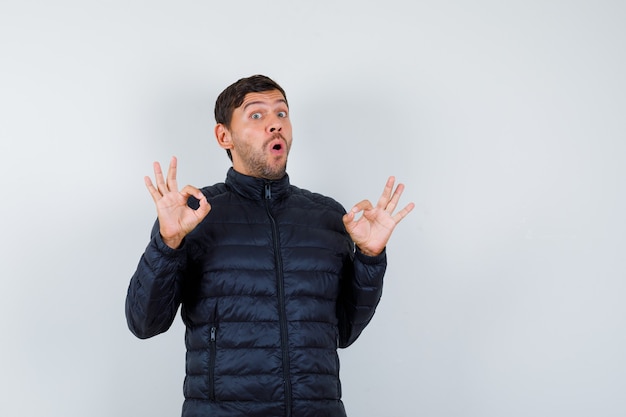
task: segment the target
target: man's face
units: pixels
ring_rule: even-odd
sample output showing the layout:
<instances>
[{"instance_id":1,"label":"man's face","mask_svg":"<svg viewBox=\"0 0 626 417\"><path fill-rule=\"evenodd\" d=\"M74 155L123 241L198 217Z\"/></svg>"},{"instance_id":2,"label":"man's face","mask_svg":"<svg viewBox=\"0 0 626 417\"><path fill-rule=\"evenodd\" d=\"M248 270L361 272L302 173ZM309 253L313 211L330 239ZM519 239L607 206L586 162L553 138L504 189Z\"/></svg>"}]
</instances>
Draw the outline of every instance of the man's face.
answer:
<instances>
[{"instance_id":1,"label":"man's face","mask_svg":"<svg viewBox=\"0 0 626 417\"><path fill-rule=\"evenodd\" d=\"M285 175L288 154L292 143L292 131L287 104L282 94L277 89L265 92L255 93L248 93L245 97L243 103L233 111L230 129L223 128L223 133L233 158L233 168L243 174L272 180L279 179ZM219 124L216 131L220 144L225 147L219 139Z\"/></svg>"}]
</instances>

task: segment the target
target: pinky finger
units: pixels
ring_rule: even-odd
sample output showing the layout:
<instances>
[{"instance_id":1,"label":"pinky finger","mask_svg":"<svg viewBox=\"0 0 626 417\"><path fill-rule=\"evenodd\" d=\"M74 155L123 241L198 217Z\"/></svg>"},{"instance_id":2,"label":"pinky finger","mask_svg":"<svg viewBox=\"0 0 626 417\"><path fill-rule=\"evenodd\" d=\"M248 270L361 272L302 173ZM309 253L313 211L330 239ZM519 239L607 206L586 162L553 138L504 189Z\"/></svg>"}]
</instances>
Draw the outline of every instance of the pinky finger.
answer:
<instances>
[{"instance_id":1,"label":"pinky finger","mask_svg":"<svg viewBox=\"0 0 626 417\"><path fill-rule=\"evenodd\" d=\"M411 202L401 210L393 216L393 218L396 224L397 224L413 210L415 206L415 204Z\"/></svg>"},{"instance_id":2,"label":"pinky finger","mask_svg":"<svg viewBox=\"0 0 626 417\"><path fill-rule=\"evenodd\" d=\"M153 184L150 178L151 177L145 176L144 178L144 182L152 198L155 203L162 197L161 193L159 192Z\"/></svg>"}]
</instances>

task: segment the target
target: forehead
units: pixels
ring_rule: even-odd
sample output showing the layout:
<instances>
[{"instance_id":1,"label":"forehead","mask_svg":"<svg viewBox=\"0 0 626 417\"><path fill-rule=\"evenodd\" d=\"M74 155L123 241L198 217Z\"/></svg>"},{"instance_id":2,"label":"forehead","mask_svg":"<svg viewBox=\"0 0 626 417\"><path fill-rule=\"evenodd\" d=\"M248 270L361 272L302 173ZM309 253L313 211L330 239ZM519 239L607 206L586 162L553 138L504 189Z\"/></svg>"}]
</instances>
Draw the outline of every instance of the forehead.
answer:
<instances>
[{"instance_id":1,"label":"forehead","mask_svg":"<svg viewBox=\"0 0 626 417\"><path fill-rule=\"evenodd\" d=\"M238 108L244 109L248 106L253 105L267 105L286 104L286 100L280 91L276 90L269 90L271 91L259 92L252 92L246 94L242 103Z\"/></svg>"}]
</instances>

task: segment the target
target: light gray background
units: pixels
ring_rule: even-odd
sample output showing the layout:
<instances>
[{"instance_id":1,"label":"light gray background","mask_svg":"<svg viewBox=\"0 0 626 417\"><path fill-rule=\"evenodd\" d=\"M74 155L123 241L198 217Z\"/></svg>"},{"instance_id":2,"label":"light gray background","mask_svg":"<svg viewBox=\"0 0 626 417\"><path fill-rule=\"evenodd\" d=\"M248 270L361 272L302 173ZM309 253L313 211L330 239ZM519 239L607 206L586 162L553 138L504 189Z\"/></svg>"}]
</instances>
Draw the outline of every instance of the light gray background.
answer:
<instances>
[{"instance_id":1,"label":"light gray background","mask_svg":"<svg viewBox=\"0 0 626 417\"><path fill-rule=\"evenodd\" d=\"M0 415L32 417L176 416L181 412L184 363L183 329L179 318L167 334L142 342L126 329L124 303L127 284L147 241L156 210L142 182L154 159L164 163L178 155L180 184L208 185L224 179L229 160L214 140L212 110L217 93L240 77L262 72L274 78L288 91L295 137L288 169L294 184L333 196L347 207L364 198L377 199L389 174L408 185L403 202L415 201L416 209L398 228L389 245L389 267L383 300L372 323L354 346L341 352L344 399L350 416L500 417L505 416L626 416L625 208L626 5L619 1L287 1L60 1L4 1L0 3L0 133L1 137L0 274Z\"/></svg>"}]
</instances>

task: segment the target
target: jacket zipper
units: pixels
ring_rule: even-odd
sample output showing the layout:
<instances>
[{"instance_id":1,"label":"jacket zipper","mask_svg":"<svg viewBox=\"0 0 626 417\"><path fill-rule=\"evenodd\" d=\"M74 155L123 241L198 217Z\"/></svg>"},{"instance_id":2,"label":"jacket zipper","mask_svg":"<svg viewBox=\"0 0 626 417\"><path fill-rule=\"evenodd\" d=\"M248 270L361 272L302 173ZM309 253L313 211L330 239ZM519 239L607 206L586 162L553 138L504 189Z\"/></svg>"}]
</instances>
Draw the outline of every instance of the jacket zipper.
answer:
<instances>
[{"instance_id":1,"label":"jacket zipper","mask_svg":"<svg viewBox=\"0 0 626 417\"><path fill-rule=\"evenodd\" d=\"M272 197L270 183L265 183L265 207L272 226L272 230L273 246L275 255L276 273L278 295L281 342L282 355L283 359L283 375L285 391L285 401L286 417L291 417L292 413L292 390L290 376L290 362L288 346L287 324L285 306L284 281L282 259L280 253L280 248L277 225L270 208L270 201Z\"/></svg>"},{"instance_id":2,"label":"jacket zipper","mask_svg":"<svg viewBox=\"0 0 626 417\"><path fill-rule=\"evenodd\" d=\"M215 365L216 357L215 359L217 349L216 348L216 335L217 329L215 325L210 328L210 339L209 376L209 398L211 401L215 401Z\"/></svg>"}]
</instances>

